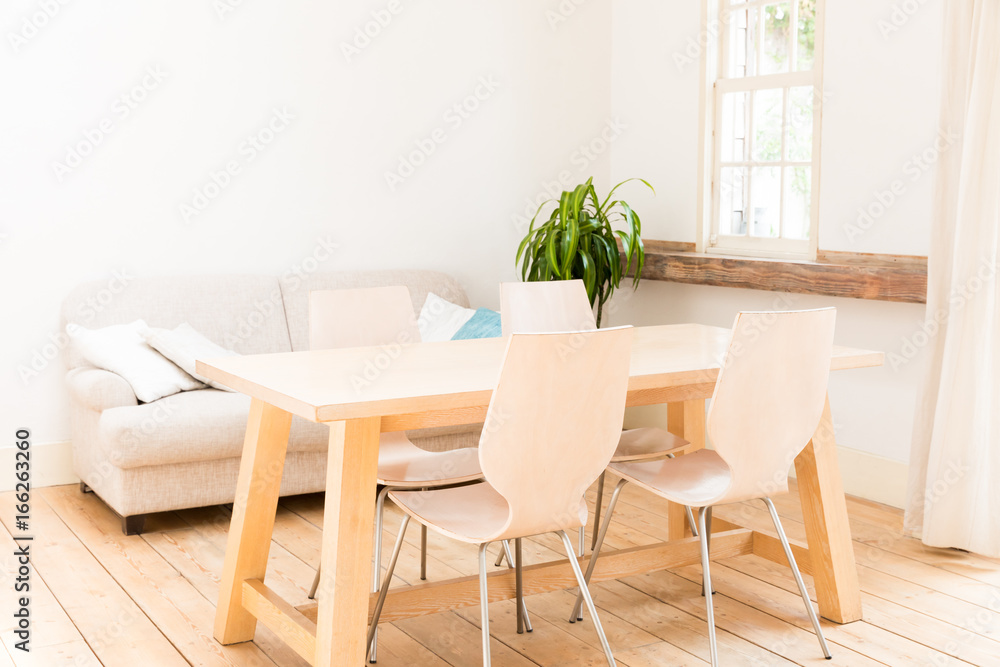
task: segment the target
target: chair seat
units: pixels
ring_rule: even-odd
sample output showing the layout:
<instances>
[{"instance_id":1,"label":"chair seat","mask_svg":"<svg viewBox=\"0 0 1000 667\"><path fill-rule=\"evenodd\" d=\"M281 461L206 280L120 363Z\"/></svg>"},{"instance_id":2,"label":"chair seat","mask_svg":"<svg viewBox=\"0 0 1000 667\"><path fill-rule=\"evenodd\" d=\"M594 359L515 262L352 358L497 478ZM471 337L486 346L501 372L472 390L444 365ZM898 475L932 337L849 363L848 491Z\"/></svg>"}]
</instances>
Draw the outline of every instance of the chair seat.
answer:
<instances>
[{"instance_id":1,"label":"chair seat","mask_svg":"<svg viewBox=\"0 0 1000 667\"><path fill-rule=\"evenodd\" d=\"M391 487L418 488L444 486L474 481L482 478L477 448L468 448L439 452L430 452L414 445L404 433L385 433L380 436L377 478L379 484Z\"/></svg>"},{"instance_id":2,"label":"chair seat","mask_svg":"<svg viewBox=\"0 0 1000 667\"><path fill-rule=\"evenodd\" d=\"M715 451L705 449L676 458L652 461L612 463L609 468L629 481L673 502L692 507L702 507L710 505L725 494L731 485L732 477L730 468Z\"/></svg>"},{"instance_id":3,"label":"chair seat","mask_svg":"<svg viewBox=\"0 0 1000 667\"><path fill-rule=\"evenodd\" d=\"M663 429L650 427L631 429L623 431L612 462L621 462L663 458L668 454L677 454L691 443Z\"/></svg>"},{"instance_id":4,"label":"chair seat","mask_svg":"<svg viewBox=\"0 0 1000 667\"><path fill-rule=\"evenodd\" d=\"M487 482L467 486L427 491L392 491L388 496L405 512L419 522L447 536L460 541L475 544L521 536L505 536L502 532L510 516L508 504L501 494ZM556 530L577 528L585 524L587 519L587 503L582 498L577 525L568 525L564 520ZM570 519L569 524L575 523Z\"/></svg>"}]
</instances>

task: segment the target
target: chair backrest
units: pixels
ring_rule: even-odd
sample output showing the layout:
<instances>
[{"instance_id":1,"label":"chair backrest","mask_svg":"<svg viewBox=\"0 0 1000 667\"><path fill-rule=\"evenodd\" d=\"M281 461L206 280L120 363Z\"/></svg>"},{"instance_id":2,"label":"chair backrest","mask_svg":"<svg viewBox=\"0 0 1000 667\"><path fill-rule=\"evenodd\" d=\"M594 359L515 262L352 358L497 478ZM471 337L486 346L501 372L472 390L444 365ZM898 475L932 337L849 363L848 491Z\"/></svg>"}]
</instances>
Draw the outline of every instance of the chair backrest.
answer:
<instances>
[{"instance_id":1,"label":"chair backrest","mask_svg":"<svg viewBox=\"0 0 1000 667\"><path fill-rule=\"evenodd\" d=\"M580 511L585 492L610 462L619 440L628 386L632 333L631 326L588 332L536 334L514 334L509 338L501 374L491 400L478 452L484 477L508 502L509 518L504 530L492 540L576 528L587 521Z\"/></svg>"},{"instance_id":2,"label":"chair backrest","mask_svg":"<svg viewBox=\"0 0 1000 667\"><path fill-rule=\"evenodd\" d=\"M500 283L502 335L506 337L513 333L539 333L544 332L593 330L597 328L593 309L590 303L582 280L560 280L560 281Z\"/></svg>"},{"instance_id":3,"label":"chair backrest","mask_svg":"<svg viewBox=\"0 0 1000 667\"><path fill-rule=\"evenodd\" d=\"M817 427L825 405L834 334L836 309L777 312L742 312L737 316L725 361L718 378L707 422L708 434L715 449L731 469L734 480L726 494L726 502L763 497L787 491L787 474L794 459L808 443Z\"/></svg>"},{"instance_id":4,"label":"chair backrest","mask_svg":"<svg viewBox=\"0 0 1000 667\"><path fill-rule=\"evenodd\" d=\"M383 345L393 343L403 344L420 342L420 335L408 288L403 286L311 291L309 295L309 328L310 350Z\"/></svg>"}]
</instances>

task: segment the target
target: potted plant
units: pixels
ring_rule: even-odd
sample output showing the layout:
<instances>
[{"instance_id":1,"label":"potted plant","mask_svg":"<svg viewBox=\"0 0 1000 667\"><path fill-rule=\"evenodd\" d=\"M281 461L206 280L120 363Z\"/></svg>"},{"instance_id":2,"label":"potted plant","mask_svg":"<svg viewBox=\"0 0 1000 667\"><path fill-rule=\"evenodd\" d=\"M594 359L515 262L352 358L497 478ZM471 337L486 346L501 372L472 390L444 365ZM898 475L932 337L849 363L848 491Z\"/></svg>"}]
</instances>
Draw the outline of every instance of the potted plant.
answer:
<instances>
[{"instance_id":1,"label":"potted plant","mask_svg":"<svg viewBox=\"0 0 1000 667\"><path fill-rule=\"evenodd\" d=\"M629 179L614 186L603 202L598 198L591 178L571 191L564 191L558 201L552 199L542 203L533 218L527 234L519 245L515 262L520 265L522 281L539 281L583 279L592 306L597 307L596 324L600 327L604 305L620 285L622 278L634 269L633 289L638 287L644 260L644 247L640 236L642 224L637 213L625 201L612 199L617 189L629 181L639 180L655 193L652 186L643 179ZM557 204L546 219L536 226L543 209L553 201ZM612 222L623 222L625 229L614 229Z\"/></svg>"}]
</instances>

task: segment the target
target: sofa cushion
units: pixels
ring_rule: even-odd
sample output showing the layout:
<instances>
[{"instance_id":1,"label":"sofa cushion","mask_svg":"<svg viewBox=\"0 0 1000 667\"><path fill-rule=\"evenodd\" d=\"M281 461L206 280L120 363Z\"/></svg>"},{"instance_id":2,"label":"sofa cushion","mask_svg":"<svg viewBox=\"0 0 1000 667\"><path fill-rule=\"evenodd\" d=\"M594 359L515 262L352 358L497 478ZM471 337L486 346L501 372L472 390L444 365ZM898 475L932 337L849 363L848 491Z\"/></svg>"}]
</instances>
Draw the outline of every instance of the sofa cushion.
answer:
<instances>
[{"instance_id":1,"label":"sofa cushion","mask_svg":"<svg viewBox=\"0 0 1000 667\"><path fill-rule=\"evenodd\" d=\"M242 354L291 351L279 279L272 276L242 275L206 275L147 278L118 277L114 282L100 281L83 284L71 292L62 305L62 330L70 323L89 328L98 328L143 319L152 327L172 329L185 322L217 344ZM86 364L71 343L67 350L67 364L70 369Z\"/></svg>"},{"instance_id":2,"label":"sofa cushion","mask_svg":"<svg viewBox=\"0 0 1000 667\"><path fill-rule=\"evenodd\" d=\"M113 408L102 412L99 425L105 458L117 467L125 469L145 466L220 459L241 456L251 400L245 395L212 389L202 389L173 395L152 403L129 407ZM289 451L326 451L330 427L294 417L289 442Z\"/></svg>"},{"instance_id":3,"label":"sofa cushion","mask_svg":"<svg viewBox=\"0 0 1000 667\"><path fill-rule=\"evenodd\" d=\"M308 303L308 293L315 290L347 289L404 285L409 288L415 314L419 313L428 293L433 292L453 303L468 307L468 299L460 284L448 275L439 272L421 270L318 272L296 281L282 281L281 288L293 351L309 350Z\"/></svg>"},{"instance_id":4,"label":"sofa cushion","mask_svg":"<svg viewBox=\"0 0 1000 667\"><path fill-rule=\"evenodd\" d=\"M145 340L145 333L149 328L142 319L128 324L113 325L94 330L72 325L66 327L69 338L74 348L88 362L98 368L118 374L128 382L139 401L148 403L179 392L200 389L206 386L148 345Z\"/></svg>"}]
</instances>

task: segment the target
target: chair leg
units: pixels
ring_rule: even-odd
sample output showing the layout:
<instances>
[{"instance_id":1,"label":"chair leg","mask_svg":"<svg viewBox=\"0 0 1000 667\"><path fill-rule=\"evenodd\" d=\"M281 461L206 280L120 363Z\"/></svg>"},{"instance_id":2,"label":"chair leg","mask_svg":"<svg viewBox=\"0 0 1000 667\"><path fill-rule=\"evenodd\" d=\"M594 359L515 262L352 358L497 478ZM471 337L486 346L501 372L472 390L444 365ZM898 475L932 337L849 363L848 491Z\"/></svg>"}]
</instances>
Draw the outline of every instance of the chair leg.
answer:
<instances>
[{"instance_id":1,"label":"chair leg","mask_svg":"<svg viewBox=\"0 0 1000 667\"><path fill-rule=\"evenodd\" d=\"M706 528L705 537L706 547L709 551L710 555L710 550L712 527L712 507L707 507L705 510L705 518ZM704 581L702 585L701 595L704 597L705 593ZM713 589L711 594L715 594L716 591ZM691 508L687 508L689 512Z\"/></svg>"},{"instance_id":2,"label":"chair leg","mask_svg":"<svg viewBox=\"0 0 1000 667\"><path fill-rule=\"evenodd\" d=\"M489 544L485 543L480 546L479 553L480 597L483 653L483 667L490 667L490 644L488 598L486 550Z\"/></svg>"},{"instance_id":3,"label":"chair leg","mask_svg":"<svg viewBox=\"0 0 1000 667\"><path fill-rule=\"evenodd\" d=\"M606 477L606 471L601 473L598 482L597 496L596 500L591 549L592 551L596 547L600 525L600 520L603 498L603 494Z\"/></svg>"},{"instance_id":4,"label":"chair leg","mask_svg":"<svg viewBox=\"0 0 1000 667\"><path fill-rule=\"evenodd\" d=\"M380 587L378 599L374 610L373 619L368 631L367 644L369 654L375 642L375 637L380 617L389 587L390 582L402 547L407 526L410 520L410 515L405 515L401 524L387 572L384 580ZM373 658L370 662L374 662Z\"/></svg>"},{"instance_id":5,"label":"chair leg","mask_svg":"<svg viewBox=\"0 0 1000 667\"><path fill-rule=\"evenodd\" d=\"M516 555L512 555L510 547L509 540L502 541L502 553L506 556L508 563L515 564L510 566L515 569L516 585L517 621L517 633L522 634L526 631L530 633L534 630L531 624L523 594L521 561L520 554L520 542L517 538L515 550Z\"/></svg>"},{"instance_id":6,"label":"chair leg","mask_svg":"<svg viewBox=\"0 0 1000 667\"><path fill-rule=\"evenodd\" d=\"M599 618L586 581L573 552L573 546L568 534L564 531L560 531L569 560L580 588L580 594L583 598L591 615L603 649L610 667L615 667L616 663Z\"/></svg>"},{"instance_id":7,"label":"chair leg","mask_svg":"<svg viewBox=\"0 0 1000 667\"><path fill-rule=\"evenodd\" d=\"M420 572L420 579L424 582L427 578L427 526L422 524L421 535L421 549Z\"/></svg>"},{"instance_id":8,"label":"chair leg","mask_svg":"<svg viewBox=\"0 0 1000 667\"><path fill-rule=\"evenodd\" d=\"M703 589L712 590L710 571L710 563L708 539L708 530L706 523L707 508L699 508L698 518L699 522L699 532L703 573ZM713 595L705 595L706 611L709 631L710 653L712 667L718 667L718 657L714 614Z\"/></svg>"},{"instance_id":9,"label":"chair leg","mask_svg":"<svg viewBox=\"0 0 1000 667\"><path fill-rule=\"evenodd\" d=\"M505 550L501 549L495 562L495 567L499 567L503 564L505 557Z\"/></svg>"},{"instance_id":10,"label":"chair leg","mask_svg":"<svg viewBox=\"0 0 1000 667\"><path fill-rule=\"evenodd\" d=\"M770 498L762 498L767 506L786 555L787 560L792 571L809 616L816 633L823 652L826 659L833 659L821 628L820 621L809 597L808 592L794 558L791 548L784 531L775 507Z\"/></svg>"},{"instance_id":11,"label":"chair leg","mask_svg":"<svg viewBox=\"0 0 1000 667\"><path fill-rule=\"evenodd\" d=\"M687 516L687 520L690 528L692 532L693 536L698 537L699 535L697 523L694 517L693 512L690 506L685 506L685 511Z\"/></svg>"},{"instance_id":12,"label":"chair leg","mask_svg":"<svg viewBox=\"0 0 1000 667\"><path fill-rule=\"evenodd\" d=\"M621 491L627 482L622 478L616 486L609 504L607 515L602 525L596 542L594 547L585 577L585 582L589 585L600 552L618 500L620 496ZM583 599L582 592L578 596L570 617L570 623L583 620L582 611Z\"/></svg>"},{"instance_id":13,"label":"chair leg","mask_svg":"<svg viewBox=\"0 0 1000 667\"><path fill-rule=\"evenodd\" d=\"M384 510L385 500L391 488L387 486L381 489L377 496L376 507L376 517L373 554L372 593L379 592L379 583L381 572L381 559L384 523ZM377 662L378 630L377 625L370 646L370 654L369 661L373 664Z\"/></svg>"}]
</instances>

